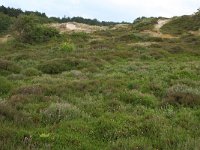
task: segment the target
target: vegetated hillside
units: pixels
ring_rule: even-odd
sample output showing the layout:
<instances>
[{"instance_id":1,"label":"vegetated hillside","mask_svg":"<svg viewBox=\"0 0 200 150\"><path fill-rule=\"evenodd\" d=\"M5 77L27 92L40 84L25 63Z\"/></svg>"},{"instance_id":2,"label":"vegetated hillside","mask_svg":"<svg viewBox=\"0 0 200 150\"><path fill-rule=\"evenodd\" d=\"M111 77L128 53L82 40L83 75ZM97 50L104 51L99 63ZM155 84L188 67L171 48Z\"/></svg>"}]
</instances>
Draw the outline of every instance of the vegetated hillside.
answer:
<instances>
[{"instance_id":1,"label":"vegetated hillside","mask_svg":"<svg viewBox=\"0 0 200 150\"><path fill-rule=\"evenodd\" d=\"M168 23L162 27L162 32L164 33L175 34L173 35L183 34L193 31L199 31L200 27L200 13L198 12L192 15L187 15L179 17L175 17Z\"/></svg>"},{"instance_id":2,"label":"vegetated hillside","mask_svg":"<svg viewBox=\"0 0 200 150\"><path fill-rule=\"evenodd\" d=\"M159 32L160 25L153 21L153 25L147 24L148 27L141 27L147 31L135 30L135 25L119 25L90 33L80 32L66 32L61 34L55 29L42 24L35 15L23 15L14 19L12 30L5 32L11 34L7 39L0 43L0 146L2 150L23 149L98 149L167 149L171 150L182 149L200 149L200 52L200 37L194 34L171 36Z\"/></svg>"}]
</instances>

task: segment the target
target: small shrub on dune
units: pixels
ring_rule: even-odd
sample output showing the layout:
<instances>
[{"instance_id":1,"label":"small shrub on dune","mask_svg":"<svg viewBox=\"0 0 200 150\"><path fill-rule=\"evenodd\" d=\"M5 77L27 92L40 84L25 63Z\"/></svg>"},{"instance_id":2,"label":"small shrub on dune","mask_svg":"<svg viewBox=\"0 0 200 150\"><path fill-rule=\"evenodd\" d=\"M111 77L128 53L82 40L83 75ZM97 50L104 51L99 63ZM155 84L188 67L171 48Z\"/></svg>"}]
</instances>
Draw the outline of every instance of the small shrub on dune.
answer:
<instances>
[{"instance_id":1,"label":"small shrub on dune","mask_svg":"<svg viewBox=\"0 0 200 150\"><path fill-rule=\"evenodd\" d=\"M153 50L149 52L149 55L155 59L159 59L168 57L169 55L170 54L166 51L157 49L158 50Z\"/></svg>"},{"instance_id":2,"label":"small shrub on dune","mask_svg":"<svg viewBox=\"0 0 200 150\"><path fill-rule=\"evenodd\" d=\"M13 85L11 82L4 77L1 77L0 75L0 96L2 94L6 94L12 89Z\"/></svg>"},{"instance_id":3,"label":"small shrub on dune","mask_svg":"<svg viewBox=\"0 0 200 150\"><path fill-rule=\"evenodd\" d=\"M26 124L31 123L31 120L23 113L17 110L16 108L12 107L5 103L0 103L0 121L1 119L3 120L7 120L12 121L16 124L21 126L22 125L28 125Z\"/></svg>"},{"instance_id":4,"label":"small shrub on dune","mask_svg":"<svg viewBox=\"0 0 200 150\"><path fill-rule=\"evenodd\" d=\"M51 60L46 62L45 62L38 67L40 71L41 70L43 73L52 74L57 74L62 72L66 70L65 66L62 61L58 60Z\"/></svg>"},{"instance_id":5,"label":"small shrub on dune","mask_svg":"<svg viewBox=\"0 0 200 150\"><path fill-rule=\"evenodd\" d=\"M34 68L28 68L24 70L23 73L25 75L30 77L33 76L37 76L41 75L41 72Z\"/></svg>"},{"instance_id":6,"label":"small shrub on dune","mask_svg":"<svg viewBox=\"0 0 200 150\"><path fill-rule=\"evenodd\" d=\"M60 50L66 52L71 52L75 50L75 45L74 44L65 42L66 43L64 43L60 46Z\"/></svg>"},{"instance_id":7,"label":"small shrub on dune","mask_svg":"<svg viewBox=\"0 0 200 150\"><path fill-rule=\"evenodd\" d=\"M45 88L39 85L33 85L31 86L27 86L21 87L17 89L14 91L13 90L13 94L17 94L30 95L41 95L45 92Z\"/></svg>"},{"instance_id":8,"label":"small shrub on dune","mask_svg":"<svg viewBox=\"0 0 200 150\"><path fill-rule=\"evenodd\" d=\"M87 42L89 39L90 38L89 34L88 34L84 32L75 32L71 34L70 37L73 41L82 42Z\"/></svg>"},{"instance_id":9,"label":"small shrub on dune","mask_svg":"<svg viewBox=\"0 0 200 150\"><path fill-rule=\"evenodd\" d=\"M21 67L17 65L10 61L6 60L0 59L0 72L2 70L11 72L15 73L19 73L21 69Z\"/></svg>"},{"instance_id":10,"label":"small shrub on dune","mask_svg":"<svg viewBox=\"0 0 200 150\"><path fill-rule=\"evenodd\" d=\"M174 105L178 105L191 106L195 106L200 105L200 90L196 88L194 88L184 85L175 85L171 87L167 90L167 92L165 102L166 103L168 103Z\"/></svg>"},{"instance_id":11,"label":"small shrub on dune","mask_svg":"<svg viewBox=\"0 0 200 150\"><path fill-rule=\"evenodd\" d=\"M157 104L157 99L153 96L148 94L144 94L136 90L131 90L133 91L125 91L120 94L120 100L124 102L129 103L135 106L136 105L143 105L149 107L155 107Z\"/></svg>"},{"instance_id":12,"label":"small shrub on dune","mask_svg":"<svg viewBox=\"0 0 200 150\"><path fill-rule=\"evenodd\" d=\"M11 74L7 76L8 79L13 81L20 80L24 80L25 78L25 76L21 74Z\"/></svg>"},{"instance_id":13,"label":"small shrub on dune","mask_svg":"<svg viewBox=\"0 0 200 150\"><path fill-rule=\"evenodd\" d=\"M43 121L45 124L48 123L57 123L62 120L70 120L74 119L78 117L81 117L81 113L79 109L76 107L68 103L52 103L49 107L44 110L43 115Z\"/></svg>"},{"instance_id":14,"label":"small shrub on dune","mask_svg":"<svg viewBox=\"0 0 200 150\"><path fill-rule=\"evenodd\" d=\"M65 71L75 70L76 68L76 70L81 69L86 67L91 66L91 65L88 60L84 59L67 58L63 59L55 59L47 61L39 65L38 69L44 73L49 74L57 74L61 73Z\"/></svg>"}]
</instances>

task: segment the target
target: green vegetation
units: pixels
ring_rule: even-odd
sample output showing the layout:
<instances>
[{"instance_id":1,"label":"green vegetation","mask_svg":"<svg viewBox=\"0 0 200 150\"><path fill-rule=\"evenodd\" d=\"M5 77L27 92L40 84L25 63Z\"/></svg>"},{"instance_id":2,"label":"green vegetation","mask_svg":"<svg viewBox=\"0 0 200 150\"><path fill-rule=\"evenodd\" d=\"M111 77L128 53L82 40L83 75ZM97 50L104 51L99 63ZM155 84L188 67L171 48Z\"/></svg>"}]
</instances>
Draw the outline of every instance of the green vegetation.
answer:
<instances>
[{"instance_id":1,"label":"green vegetation","mask_svg":"<svg viewBox=\"0 0 200 150\"><path fill-rule=\"evenodd\" d=\"M140 17L142 18L137 18L133 23L133 29L140 31L148 30L152 30L153 29L155 24L157 23L158 19L156 18L151 17L153 18Z\"/></svg>"},{"instance_id":2,"label":"green vegetation","mask_svg":"<svg viewBox=\"0 0 200 150\"><path fill-rule=\"evenodd\" d=\"M13 39L0 43L0 149L6 150L21 149L53 149L57 150L64 149L89 149L93 150L103 149L107 150L124 149L130 150L134 149L149 150L157 149L161 150L194 149L200 149L200 60L200 39L199 35L187 34L181 35L175 38L167 38L155 37L140 31L146 28L134 30L133 25L128 25L122 28L110 29L88 33L66 33L60 34L56 31L47 27L34 15L19 15L16 19L12 31L16 33ZM149 31L153 27L151 18L147 25Z\"/></svg>"},{"instance_id":3,"label":"green vegetation","mask_svg":"<svg viewBox=\"0 0 200 150\"><path fill-rule=\"evenodd\" d=\"M2 13L0 13L0 21L1 19L0 24L0 35L7 32L9 28L10 27L12 22L12 18Z\"/></svg>"},{"instance_id":4,"label":"green vegetation","mask_svg":"<svg viewBox=\"0 0 200 150\"><path fill-rule=\"evenodd\" d=\"M74 51L75 49L75 45L70 43L66 43L66 42L62 44L60 48L61 51L70 52Z\"/></svg>"},{"instance_id":5,"label":"green vegetation","mask_svg":"<svg viewBox=\"0 0 200 150\"><path fill-rule=\"evenodd\" d=\"M75 22L87 24L92 25L104 26L108 26L118 24L120 23L108 21L100 21L96 19L89 19L81 17L75 17L69 18L71 17L66 17L64 16L63 18L55 17L47 17L45 13L41 13L37 11L22 11L21 9L9 8L8 6L8 8L2 5L1 7L0 5L0 13L2 13L11 17L17 17L21 15L34 15L40 18L42 21L46 23L51 22L65 23L66 22ZM124 23L129 24L126 22L121 22Z\"/></svg>"},{"instance_id":6,"label":"green vegetation","mask_svg":"<svg viewBox=\"0 0 200 150\"><path fill-rule=\"evenodd\" d=\"M22 42L27 43L32 43L37 42L35 43L41 42L45 42L49 40L54 37L58 37L59 35L59 31L56 30L56 29L44 26L44 25L39 24L40 22L39 18L33 15L28 15L30 16L24 15L22 15L18 17L14 25L13 24L13 29L16 33L15 34L16 39Z\"/></svg>"},{"instance_id":7,"label":"green vegetation","mask_svg":"<svg viewBox=\"0 0 200 150\"><path fill-rule=\"evenodd\" d=\"M179 17L175 17L168 23L162 27L162 31L163 33L167 33L175 35L184 34L189 32L190 31L197 31L199 30L200 22L200 16L199 12L198 12L193 15L187 15Z\"/></svg>"}]
</instances>

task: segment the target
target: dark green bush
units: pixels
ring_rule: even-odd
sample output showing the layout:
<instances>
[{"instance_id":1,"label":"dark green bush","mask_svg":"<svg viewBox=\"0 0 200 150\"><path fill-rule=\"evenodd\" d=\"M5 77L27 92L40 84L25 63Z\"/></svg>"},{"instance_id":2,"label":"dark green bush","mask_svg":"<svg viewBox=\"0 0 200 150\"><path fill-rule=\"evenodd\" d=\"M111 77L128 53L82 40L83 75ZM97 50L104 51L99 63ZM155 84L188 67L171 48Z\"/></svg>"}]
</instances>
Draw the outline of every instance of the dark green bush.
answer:
<instances>
[{"instance_id":1,"label":"dark green bush","mask_svg":"<svg viewBox=\"0 0 200 150\"><path fill-rule=\"evenodd\" d=\"M11 17L8 16L2 13L0 13L0 34L7 32L12 23L12 21Z\"/></svg>"},{"instance_id":2,"label":"dark green bush","mask_svg":"<svg viewBox=\"0 0 200 150\"><path fill-rule=\"evenodd\" d=\"M89 66L89 65L88 61L84 60L79 60L72 58L68 58L64 59L56 59L48 61L43 63L38 66L39 70L43 72L43 73L52 74L56 74L61 73L65 71L81 69L85 67Z\"/></svg>"},{"instance_id":3,"label":"dark green bush","mask_svg":"<svg viewBox=\"0 0 200 150\"><path fill-rule=\"evenodd\" d=\"M66 70L67 70L67 69L62 60L51 60L46 62L45 62L38 66L40 67L38 67L43 73L52 74L57 74L62 72Z\"/></svg>"},{"instance_id":4,"label":"dark green bush","mask_svg":"<svg viewBox=\"0 0 200 150\"><path fill-rule=\"evenodd\" d=\"M22 15L18 17L13 27L14 31L18 32L15 35L16 39L22 42L27 43L34 43L45 42L49 40L54 37L58 37L59 35L59 31L54 28L48 27L41 24L40 25L40 21L37 16L32 15L26 16L27 15Z\"/></svg>"}]
</instances>

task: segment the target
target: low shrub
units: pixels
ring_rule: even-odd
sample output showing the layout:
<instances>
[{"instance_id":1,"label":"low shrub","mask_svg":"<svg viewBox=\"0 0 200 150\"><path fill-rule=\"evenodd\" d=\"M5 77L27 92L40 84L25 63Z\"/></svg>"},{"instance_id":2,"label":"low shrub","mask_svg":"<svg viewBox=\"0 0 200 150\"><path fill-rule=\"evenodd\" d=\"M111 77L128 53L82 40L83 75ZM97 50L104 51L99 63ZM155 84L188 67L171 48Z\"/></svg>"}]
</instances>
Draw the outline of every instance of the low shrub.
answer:
<instances>
[{"instance_id":1,"label":"low shrub","mask_svg":"<svg viewBox=\"0 0 200 150\"><path fill-rule=\"evenodd\" d=\"M0 119L12 121L16 124L21 126L22 125L28 125L28 123L31 123L31 120L24 114L13 107L9 106L9 105L4 103L0 103Z\"/></svg>"},{"instance_id":2,"label":"low shrub","mask_svg":"<svg viewBox=\"0 0 200 150\"><path fill-rule=\"evenodd\" d=\"M40 65L39 64L39 68L38 66L39 70L43 72L43 73L52 74L57 74L62 72L66 70L66 68L62 60L51 60L46 62L45 62Z\"/></svg>"},{"instance_id":3,"label":"low shrub","mask_svg":"<svg viewBox=\"0 0 200 150\"><path fill-rule=\"evenodd\" d=\"M154 50L151 50L149 53L149 54L152 58L157 59L165 58L169 56L169 53L166 51L158 49Z\"/></svg>"},{"instance_id":4,"label":"low shrub","mask_svg":"<svg viewBox=\"0 0 200 150\"><path fill-rule=\"evenodd\" d=\"M22 73L27 76L36 76L41 75L41 72L34 68L29 68L25 69Z\"/></svg>"},{"instance_id":5,"label":"low shrub","mask_svg":"<svg viewBox=\"0 0 200 150\"><path fill-rule=\"evenodd\" d=\"M184 52L184 49L180 46L176 45L178 46L174 46L166 48L165 49L169 52L173 54L179 54Z\"/></svg>"},{"instance_id":6,"label":"low shrub","mask_svg":"<svg viewBox=\"0 0 200 150\"><path fill-rule=\"evenodd\" d=\"M142 31L147 30L152 30L153 29L155 24L156 24L158 19L156 18L150 17L152 18L141 17L143 18L138 18L134 21L133 26L132 26L134 30Z\"/></svg>"},{"instance_id":7,"label":"low shrub","mask_svg":"<svg viewBox=\"0 0 200 150\"><path fill-rule=\"evenodd\" d=\"M53 103L47 108L45 108L47 109L43 111L43 121L45 124L50 123L50 124L53 123L57 123L62 120L71 120L81 116L81 113L79 109L72 105L68 103Z\"/></svg>"},{"instance_id":8,"label":"low shrub","mask_svg":"<svg viewBox=\"0 0 200 150\"><path fill-rule=\"evenodd\" d=\"M18 73L21 71L21 67L14 63L10 61L6 60L0 59L0 70L9 71L9 72Z\"/></svg>"},{"instance_id":9,"label":"low shrub","mask_svg":"<svg viewBox=\"0 0 200 150\"><path fill-rule=\"evenodd\" d=\"M32 95L41 95L45 93L45 88L39 85L31 85L33 86L29 86L19 87L19 88L14 90L12 93L15 94Z\"/></svg>"},{"instance_id":10,"label":"low shrub","mask_svg":"<svg viewBox=\"0 0 200 150\"><path fill-rule=\"evenodd\" d=\"M130 41L134 42L143 41L144 39L140 34L134 33L130 33L132 34L121 35L123 36L119 37L119 41Z\"/></svg>"},{"instance_id":11,"label":"low shrub","mask_svg":"<svg viewBox=\"0 0 200 150\"><path fill-rule=\"evenodd\" d=\"M89 60L81 59L70 58L66 58L64 59L55 59L47 61L43 63L38 66L39 70L43 72L43 73L52 74L56 74L64 72L64 71L75 70L81 69L90 66L88 65L92 65L87 61Z\"/></svg>"},{"instance_id":12,"label":"low shrub","mask_svg":"<svg viewBox=\"0 0 200 150\"><path fill-rule=\"evenodd\" d=\"M149 107L155 107L157 105L157 101L155 97L151 95L145 94L142 93L136 90L131 90L133 91L125 91L121 93L120 94L120 100L127 103L131 104L135 106L136 105L143 105Z\"/></svg>"},{"instance_id":13,"label":"low shrub","mask_svg":"<svg viewBox=\"0 0 200 150\"><path fill-rule=\"evenodd\" d=\"M70 37L73 41L80 42L87 42L88 41L90 37L89 34L88 34L84 32L75 32L71 34Z\"/></svg>"},{"instance_id":14,"label":"low shrub","mask_svg":"<svg viewBox=\"0 0 200 150\"><path fill-rule=\"evenodd\" d=\"M200 90L196 88L194 88L184 85L175 85L171 87L167 90L167 92L165 102L166 103L172 104L173 105L177 105L192 106L196 106L200 104Z\"/></svg>"},{"instance_id":15,"label":"low shrub","mask_svg":"<svg viewBox=\"0 0 200 150\"><path fill-rule=\"evenodd\" d=\"M13 85L11 82L4 77L1 77L0 75L0 96L2 94L6 94L12 89Z\"/></svg>"},{"instance_id":16,"label":"low shrub","mask_svg":"<svg viewBox=\"0 0 200 150\"><path fill-rule=\"evenodd\" d=\"M17 80L24 80L25 78L25 76L21 74L11 74L7 76L8 80L16 81Z\"/></svg>"},{"instance_id":17,"label":"low shrub","mask_svg":"<svg viewBox=\"0 0 200 150\"><path fill-rule=\"evenodd\" d=\"M100 139L105 142L107 141L111 141L117 139L118 137L117 133L118 131L118 125L114 120L103 117L100 117L96 123L95 125L95 129L94 131L96 138Z\"/></svg>"},{"instance_id":18,"label":"low shrub","mask_svg":"<svg viewBox=\"0 0 200 150\"><path fill-rule=\"evenodd\" d=\"M74 44L65 42L66 43L64 43L60 46L60 50L63 51L67 52L71 52L75 50L75 45Z\"/></svg>"}]
</instances>

